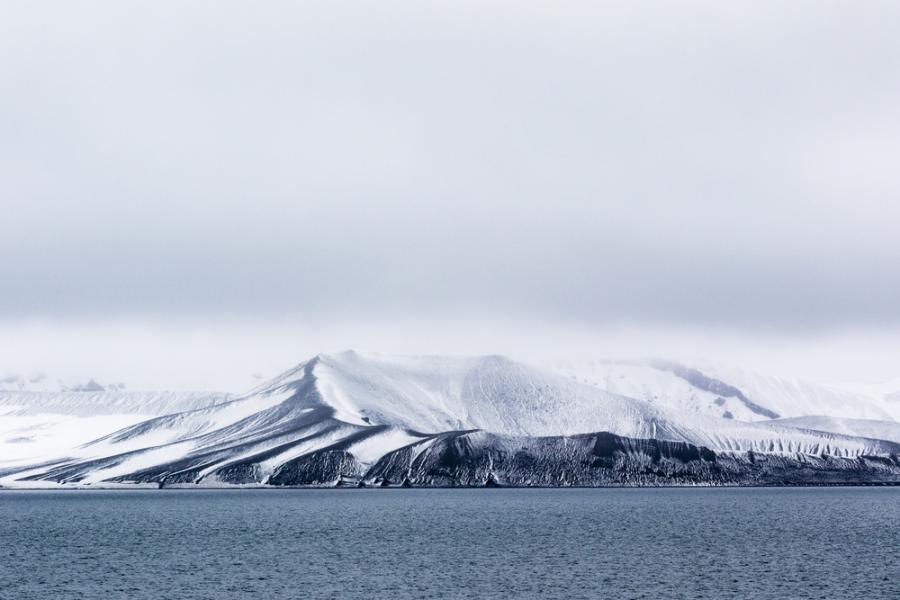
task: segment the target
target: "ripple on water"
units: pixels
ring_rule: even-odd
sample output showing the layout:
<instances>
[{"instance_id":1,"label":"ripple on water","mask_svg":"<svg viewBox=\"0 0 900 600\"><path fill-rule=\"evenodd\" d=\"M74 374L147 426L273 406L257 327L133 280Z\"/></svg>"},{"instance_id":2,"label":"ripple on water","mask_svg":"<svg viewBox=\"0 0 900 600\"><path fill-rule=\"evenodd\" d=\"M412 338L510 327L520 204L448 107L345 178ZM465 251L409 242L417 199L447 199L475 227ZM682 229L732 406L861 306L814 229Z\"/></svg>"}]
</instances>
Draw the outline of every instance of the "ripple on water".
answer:
<instances>
[{"instance_id":1,"label":"ripple on water","mask_svg":"<svg viewBox=\"0 0 900 600\"><path fill-rule=\"evenodd\" d=\"M811 488L782 489L352 490L196 490L0 492L0 597L20 600L66 598L148 599L385 598L784 598L900 598L900 488Z\"/></svg>"}]
</instances>

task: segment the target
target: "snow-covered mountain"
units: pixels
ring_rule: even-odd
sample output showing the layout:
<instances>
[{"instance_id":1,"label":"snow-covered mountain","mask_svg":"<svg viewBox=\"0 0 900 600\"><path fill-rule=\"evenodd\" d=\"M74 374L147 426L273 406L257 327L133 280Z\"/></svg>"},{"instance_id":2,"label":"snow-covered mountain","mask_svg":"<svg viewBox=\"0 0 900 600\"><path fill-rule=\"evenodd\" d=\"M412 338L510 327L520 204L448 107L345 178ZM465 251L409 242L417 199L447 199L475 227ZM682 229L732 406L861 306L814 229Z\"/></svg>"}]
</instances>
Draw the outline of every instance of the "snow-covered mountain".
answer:
<instances>
[{"instance_id":1,"label":"snow-covered mountain","mask_svg":"<svg viewBox=\"0 0 900 600\"><path fill-rule=\"evenodd\" d=\"M806 409L850 410L831 396L805 395L792 405L787 394L761 394L762 386L744 388L672 362L611 363L593 376L539 369L499 356L469 357L394 357L347 352L314 357L239 398L159 415L62 451L5 466L0 459L0 484L11 485L143 483L168 484L326 484L341 480L450 485L484 482L550 484L832 481L900 480L900 443L892 438L871 437L867 433L893 430L871 426L828 431L817 422L778 420ZM875 406L861 406L856 415L876 414L890 419Z\"/></svg>"}]
</instances>

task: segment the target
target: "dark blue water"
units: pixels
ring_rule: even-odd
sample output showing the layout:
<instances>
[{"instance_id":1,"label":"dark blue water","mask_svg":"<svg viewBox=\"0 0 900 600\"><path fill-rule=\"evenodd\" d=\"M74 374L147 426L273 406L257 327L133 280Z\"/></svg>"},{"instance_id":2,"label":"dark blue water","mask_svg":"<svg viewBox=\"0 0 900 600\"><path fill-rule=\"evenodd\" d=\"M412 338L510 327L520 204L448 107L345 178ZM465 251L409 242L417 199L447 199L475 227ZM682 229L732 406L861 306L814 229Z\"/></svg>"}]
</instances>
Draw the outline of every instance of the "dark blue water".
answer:
<instances>
[{"instance_id":1,"label":"dark blue water","mask_svg":"<svg viewBox=\"0 0 900 600\"><path fill-rule=\"evenodd\" d=\"M208 490L0 492L0 598L14 600L70 598L110 599L443 598L900 598L900 488L821 489L491 490Z\"/></svg>"}]
</instances>

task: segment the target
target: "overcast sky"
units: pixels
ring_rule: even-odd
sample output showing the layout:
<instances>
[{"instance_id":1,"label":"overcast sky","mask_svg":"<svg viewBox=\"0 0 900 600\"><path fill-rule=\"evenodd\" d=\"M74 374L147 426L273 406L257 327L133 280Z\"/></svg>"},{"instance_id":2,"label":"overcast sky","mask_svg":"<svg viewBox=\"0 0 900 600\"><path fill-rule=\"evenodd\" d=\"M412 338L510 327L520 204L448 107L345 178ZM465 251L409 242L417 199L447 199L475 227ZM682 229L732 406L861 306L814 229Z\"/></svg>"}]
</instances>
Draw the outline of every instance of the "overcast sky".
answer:
<instances>
[{"instance_id":1,"label":"overcast sky","mask_svg":"<svg viewBox=\"0 0 900 600\"><path fill-rule=\"evenodd\" d=\"M812 375L876 379L900 373L900 254L900 3L894 2L302 2L4 2L0 6L0 364L0 370L65 370L182 386L231 385L254 370L277 370L320 350L354 347L395 352L504 352L521 355L703 352L738 360L751 356Z\"/></svg>"}]
</instances>

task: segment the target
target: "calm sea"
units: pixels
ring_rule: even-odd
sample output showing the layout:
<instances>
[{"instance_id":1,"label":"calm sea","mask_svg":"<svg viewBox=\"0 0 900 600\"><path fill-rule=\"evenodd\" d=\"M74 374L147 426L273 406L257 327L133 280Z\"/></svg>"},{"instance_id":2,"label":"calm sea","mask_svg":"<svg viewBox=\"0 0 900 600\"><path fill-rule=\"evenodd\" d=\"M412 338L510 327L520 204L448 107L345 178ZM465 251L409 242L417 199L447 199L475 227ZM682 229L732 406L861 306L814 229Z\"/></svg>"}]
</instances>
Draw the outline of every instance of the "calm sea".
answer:
<instances>
[{"instance_id":1,"label":"calm sea","mask_svg":"<svg viewBox=\"0 0 900 600\"><path fill-rule=\"evenodd\" d=\"M814 488L810 489L691 489L265 490L196 490L0 492L0 598L7 600L97 599L440 598L886 598L900 599L900 488Z\"/></svg>"}]
</instances>

